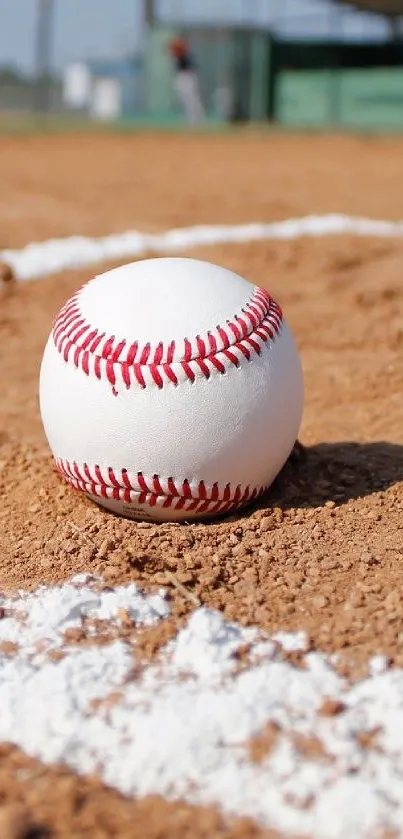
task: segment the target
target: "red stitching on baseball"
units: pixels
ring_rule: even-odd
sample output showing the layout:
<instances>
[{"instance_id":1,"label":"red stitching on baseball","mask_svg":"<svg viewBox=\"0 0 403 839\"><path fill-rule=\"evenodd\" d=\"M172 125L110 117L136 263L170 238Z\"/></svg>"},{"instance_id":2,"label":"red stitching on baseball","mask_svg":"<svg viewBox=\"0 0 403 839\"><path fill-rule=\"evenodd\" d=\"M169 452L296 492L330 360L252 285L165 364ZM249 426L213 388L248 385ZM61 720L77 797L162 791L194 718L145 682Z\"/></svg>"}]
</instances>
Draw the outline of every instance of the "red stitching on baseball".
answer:
<instances>
[{"instance_id":1,"label":"red stitching on baseball","mask_svg":"<svg viewBox=\"0 0 403 839\"><path fill-rule=\"evenodd\" d=\"M113 335L108 336L86 322L80 307L80 290L64 307L57 318L53 330L54 344L66 363L72 363L87 376L93 375L100 380L104 378L117 390L120 380L127 389L136 384L143 388L153 384L160 388L169 383L176 385L184 378L193 383L198 375L208 379L214 371L224 374L229 366L239 367L242 357L250 361L253 354L260 355L263 344L275 338L282 326L282 310L265 290L255 287L250 299L243 308L241 314L237 314L224 325L218 325L204 336L198 335L193 339L186 337L181 341L171 341L165 345L161 341L154 347L148 342L142 347L134 340L130 345L126 339L118 339Z\"/></svg>"},{"instance_id":2,"label":"red stitching on baseball","mask_svg":"<svg viewBox=\"0 0 403 839\"><path fill-rule=\"evenodd\" d=\"M203 481L192 487L189 481L175 482L172 476L164 479L155 474L150 478L146 478L141 472L129 474L127 469L115 470L111 467L102 470L98 465L91 467L86 463L81 465L57 457L55 461L58 470L63 477L73 488L96 497L119 501L129 504L143 504L153 507L158 506L175 510L184 510L188 512L207 513L213 514L230 510L251 502L265 491L266 487L232 486L228 484L220 490L218 484L214 483L210 487Z\"/></svg>"}]
</instances>

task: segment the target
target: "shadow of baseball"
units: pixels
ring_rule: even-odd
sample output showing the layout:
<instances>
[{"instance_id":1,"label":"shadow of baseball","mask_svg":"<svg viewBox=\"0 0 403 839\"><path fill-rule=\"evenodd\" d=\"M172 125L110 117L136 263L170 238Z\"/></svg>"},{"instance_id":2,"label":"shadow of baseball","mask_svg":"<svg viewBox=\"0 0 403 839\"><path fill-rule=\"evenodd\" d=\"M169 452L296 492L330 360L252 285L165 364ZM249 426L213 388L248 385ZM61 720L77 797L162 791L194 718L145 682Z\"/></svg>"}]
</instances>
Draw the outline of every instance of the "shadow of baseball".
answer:
<instances>
[{"instance_id":1,"label":"shadow of baseball","mask_svg":"<svg viewBox=\"0 0 403 839\"><path fill-rule=\"evenodd\" d=\"M284 509L295 507L319 507L331 500L338 505L385 490L403 480L403 446L383 441L364 443L349 441L332 443L321 443L307 448L297 442L287 462L271 487L249 510L276 507Z\"/></svg>"}]
</instances>

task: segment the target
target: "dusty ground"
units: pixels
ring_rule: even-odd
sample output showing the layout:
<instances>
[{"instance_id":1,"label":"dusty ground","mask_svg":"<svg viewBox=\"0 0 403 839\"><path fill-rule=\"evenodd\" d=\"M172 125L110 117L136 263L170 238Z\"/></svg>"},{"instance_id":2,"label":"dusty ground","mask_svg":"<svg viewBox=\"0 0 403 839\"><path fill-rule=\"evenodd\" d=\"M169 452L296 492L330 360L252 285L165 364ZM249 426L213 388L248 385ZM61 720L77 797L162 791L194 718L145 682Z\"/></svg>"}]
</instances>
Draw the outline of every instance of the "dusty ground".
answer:
<instances>
[{"instance_id":1,"label":"dusty ground","mask_svg":"<svg viewBox=\"0 0 403 839\"><path fill-rule=\"evenodd\" d=\"M135 579L147 588L168 584L167 569L200 602L220 609L231 618L273 629L307 629L313 648L342 652L342 667L353 675L364 670L369 654L384 652L393 664L403 665L403 590L401 585L403 485L402 367L400 362L403 340L401 267L403 260L403 242L342 237L334 238L224 246L195 251L191 254L224 264L269 289L283 306L301 351L306 385L306 406L300 438L305 449L289 463L269 494L255 508L224 522L180 526L136 524L111 517L63 485L53 470L36 407L38 367L52 319L65 299L91 272L71 272L24 285L0 285L0 350L2 382L0 409L0 588L9 589L68 578L82 570L101 572L109 583ZM274 220L311 213L340 212L389 219L402 218L403 141L332 137L245 137L38 138L0 141L0 248L19 247L33 240L72 234L105 234L133 227L150 231L201 223ZM63 770L46 770L6 747L0 754L0 801L8 803L1 838L132 836L133 821L143 837L268 837L247 823L226 824L216 813L157 801L129 803L91 779L84 783ZM195 606L172 586L173 628Z\"/></svg>"},{"instance_id":2,"label":"dusty ground","mask_svg":"<svg viewBox=\"0 0 403 839\"><path fill-rule=\"evenodd\" d=\"M129 227L152 231L183 225L277 220L310 213L343 212L380 218L399 219L402 215L400 185L403 179L402 145L400 139L353 137L284 136L241 132L226 136L205 136L147 135L114 137L98 135L0 138L0 248L22 246L33 240L74 234L97 235L121 232Z\"/></svg>"}]
</instances>

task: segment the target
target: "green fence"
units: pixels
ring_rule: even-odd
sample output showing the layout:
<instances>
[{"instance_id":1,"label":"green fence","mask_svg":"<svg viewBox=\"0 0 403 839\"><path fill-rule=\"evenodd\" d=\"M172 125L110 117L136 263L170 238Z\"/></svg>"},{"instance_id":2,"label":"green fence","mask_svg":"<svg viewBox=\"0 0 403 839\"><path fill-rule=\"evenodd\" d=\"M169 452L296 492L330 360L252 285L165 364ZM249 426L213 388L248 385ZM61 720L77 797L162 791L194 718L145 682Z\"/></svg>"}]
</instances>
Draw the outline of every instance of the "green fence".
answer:
<instances>
[{"instance_id":1,"label":"green fence","mask_svg":"<svg viewBox=\"0 0 403 839\"><path fill-rule=\"evenodd\" d=\"M361 128L377 130L403 129L403 68L372 68L348 70L281 71L276 81L275 110L276 121L285 125L299 127L325 127L329 125L352 128Z\"/></svg>"}]
</instances>

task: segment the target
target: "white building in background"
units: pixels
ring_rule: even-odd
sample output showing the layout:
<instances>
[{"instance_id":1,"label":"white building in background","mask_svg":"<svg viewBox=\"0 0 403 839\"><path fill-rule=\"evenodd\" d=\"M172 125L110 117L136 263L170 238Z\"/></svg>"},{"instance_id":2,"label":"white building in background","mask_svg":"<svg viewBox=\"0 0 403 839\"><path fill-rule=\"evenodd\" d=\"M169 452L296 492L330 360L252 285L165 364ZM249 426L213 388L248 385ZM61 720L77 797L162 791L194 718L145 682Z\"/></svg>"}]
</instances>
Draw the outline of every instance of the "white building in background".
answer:
<instances>
[{"instance_id":1,"label":"white building in background","mask_svg":"<svg viewBox=\"0 0 403 839\"><path fill-rule=\"evenodd\" d=\"M100 78L94 79L91 91L91 99L89 109L89 113L92 118L102 121L112 121L118 119L122 116L123 112L122 103L122 86L119 80L115 78L104 78Z\"/></svg>"},{"instance_id":2,"label":"white building in background","mask_svg":"<svg viewBox=\"0 0 403 839\"><path fill-rule=\"evenodd\" d=\"M91 97L91 90L92 80L88 65L81 62L77 62L68 65L64 70L63 75L63 101L66 107L76 109L84 109L89 105Z\"/></svg>"},{"instance_id":3,"label":"white building in background","mask_svg":"<svg viewBox=\"0 0 403 839\"><path fill-rule=\"evenodd\" d=\"M69 63L64 69L62 78L63 102L64 107L69 110L86 114L92 118L107 121L112 121L126 115L133 115L139 110L141 95L141 84L140 80L141 58L135 57L115 60L93 60Z\"/></svg>"}]
</instances>

